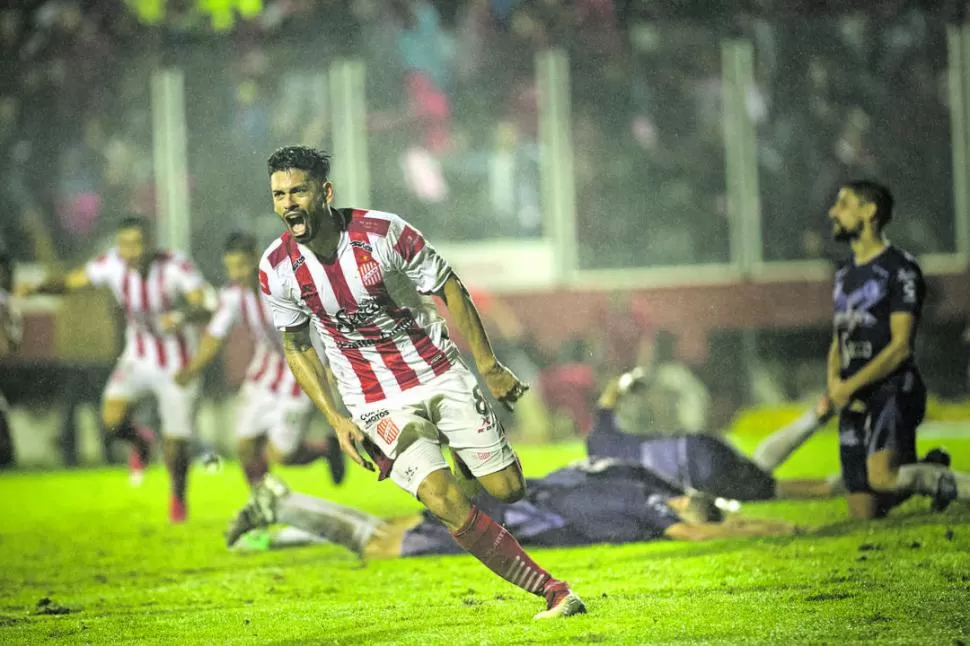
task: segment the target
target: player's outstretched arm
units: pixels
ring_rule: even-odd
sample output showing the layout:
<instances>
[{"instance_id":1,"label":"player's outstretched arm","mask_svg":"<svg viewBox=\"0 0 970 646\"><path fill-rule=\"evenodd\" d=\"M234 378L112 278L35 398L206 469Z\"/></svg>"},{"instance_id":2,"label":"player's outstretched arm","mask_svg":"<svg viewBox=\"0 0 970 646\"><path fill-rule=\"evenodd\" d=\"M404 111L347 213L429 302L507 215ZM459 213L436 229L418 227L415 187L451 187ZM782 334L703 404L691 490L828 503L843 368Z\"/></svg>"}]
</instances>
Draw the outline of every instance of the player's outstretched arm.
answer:
<instances>
[{"instance_id":1,"label":"player's outstretched arm","mask_svg":"<svg viewBox=\"0 0 970 646\"><path fill-rule=\"evenodd\" d=\"M361 430L349 419L343 416L337 408L329 389L326 369L312 346L309 323L285 330L281 333L284 352L290 369L304 392L324 415L334 431L344 452L359 465L369 470L374 471L374 465L363 458L356 449L355 441L363 442L365 437Z\"/></svg>"},{"instance_id":2,"label":"player's outstretched arm","mask_svg":"<svg viewBox=\"0 0 970 646\"><path fill-rule=\"evenodd\" d=\"M914 323L914 315L904 312L893 312L890 318L891 339L888 345L857 372L844 381L838 381L833 391L828 392L835 408L843 408L855 392L890 375L912 355L911 343Z\"/></svg>"},{"instance_id":3,"label":"player's outstretched arm","mask_svg":"<svg viewBox=\"0 0 970 646\"><path fill-rule=\"evenodd\" d=\"M198 350L187 365L176 373L174 378L176 383L181 386L185 386L195 379L203 369L213 361L218 355L225 343L225 339L208 334L205 334L200 343Z\"/></svg>"},{"instance_id":4,"label":"player's outstretched arm","mask_svg":"<svg viewBox=\"0 0 970 646\"><path fill-rule=\"evenodd\" d=\"M523 395L528 388L509 369L499 362L495 355L478 311L465 287L453 272L436 294L443 300L470 349L477 367L493 396L504 404L509 407Z\"/></svg>"},{"instance_id":5,"label":"player's outstretched arm","mask_svg":"<svg viewBox=\"0 0 970 646\"><path fill-rule=\"evenodd\" d=\"M41 294L61 294L80 290L93 286L86 269L82 267L73 270L65 275L50 277L35 285L21 285L17 290L17 296L26 297Z\"/></svg>"}]
</instances>

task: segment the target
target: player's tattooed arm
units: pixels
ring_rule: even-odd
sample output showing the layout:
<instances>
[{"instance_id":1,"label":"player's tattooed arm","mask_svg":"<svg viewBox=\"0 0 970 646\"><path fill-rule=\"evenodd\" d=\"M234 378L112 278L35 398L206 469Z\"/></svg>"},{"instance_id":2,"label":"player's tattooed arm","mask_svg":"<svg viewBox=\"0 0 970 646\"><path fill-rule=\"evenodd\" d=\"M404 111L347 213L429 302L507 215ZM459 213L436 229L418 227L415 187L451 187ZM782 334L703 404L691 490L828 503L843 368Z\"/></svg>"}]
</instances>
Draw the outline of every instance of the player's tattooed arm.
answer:
<instances>
[{"instance_id":1,"label":"player's tattooed arm","mask_svg":"<svg viewBox=\"0 0 970 646\"><path fill-rule=\"evenodd\" d=\"M312 400L317 408L322 412L337 436L342 450L356 463L369 470L374 470L373 464L363 458L356 449L355 442L364 442L364 436L361 430L338 410L329 386L332 381L329 377L329 372L312 346L309 323L286 329L281 332L283 349L288 365L304 393Z\"/></svg>"},{"instance_id":2,"label":"player's tattooed arm","mask_svg":"<svg viewBox=\"0 0 970 646\"><path fill-rule=\"evenodd\" d=\"M520 381L510 370L497 360L478 311L465 287L456 274L452 273L437 294L444 301L458 328L469 347L477 367L493 396L508 408L526 392L528 386Z\"/></svg>"}]
</instances>

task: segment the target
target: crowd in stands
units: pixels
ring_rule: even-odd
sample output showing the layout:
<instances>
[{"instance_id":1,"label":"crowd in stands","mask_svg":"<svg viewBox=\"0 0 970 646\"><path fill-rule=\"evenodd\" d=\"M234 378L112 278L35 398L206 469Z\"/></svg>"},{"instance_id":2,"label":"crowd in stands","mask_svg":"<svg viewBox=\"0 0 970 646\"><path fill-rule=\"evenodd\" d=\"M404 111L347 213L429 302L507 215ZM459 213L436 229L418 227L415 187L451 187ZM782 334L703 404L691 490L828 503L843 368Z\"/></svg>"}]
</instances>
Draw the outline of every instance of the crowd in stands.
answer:
<instances>
[{"instance_id":1,"label":"crowd in stands","mask_svg":"<svg viewBox=\"0 0 970 646\"><path fill-rule=\"evenodd\" d=\"M931 3L882 3L891 8L869 11L852 3L833 3L808 19L809 3L747 2L743 11L710 10L710 2L640 3L618 0L257 0L226 2L222 14L194 0L44 0L0 9L0 235L18 260L72 265L104 246L117 219L127 213L155 214L150 80L153 71L168 65L184 70L194 256L206 274L219 282L218 250L229 228L250 228L266 239L277 231L262 179L267 151L293 141L330 149L332 140L327 66L340 57L365 62L371 206L400 212L438 241L541 236L539 105L534 55L550 46L564 47L569 57L579 260L581 268L620 268L722 262L730 258L726 197L721 42L728 37L746 37L755 44L756 86L748 98L748 113L756 124L766 259L823 258L831 256L823 217L834 190L846 176L877 175L895 188L900 216L894 235L916 252L953 250L953 201L945 23ZM537 354L526 340L512 338L517 356L532 363L540 390L561 395L573 386L590 405L604 377L631 368L593 340L581 338L554 358ZM656 331L634 324L637 338L652 339Z\"/></svg>"}]
</instances>

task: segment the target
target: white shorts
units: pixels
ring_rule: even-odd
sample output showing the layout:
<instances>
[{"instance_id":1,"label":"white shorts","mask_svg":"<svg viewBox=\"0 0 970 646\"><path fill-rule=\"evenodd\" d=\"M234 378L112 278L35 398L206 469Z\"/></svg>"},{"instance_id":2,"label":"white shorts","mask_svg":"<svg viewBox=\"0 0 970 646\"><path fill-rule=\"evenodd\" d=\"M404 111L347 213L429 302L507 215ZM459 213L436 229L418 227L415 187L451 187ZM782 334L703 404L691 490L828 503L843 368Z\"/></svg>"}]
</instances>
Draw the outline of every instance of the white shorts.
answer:
<instances>
[{"instance_id":1,"label":"white shorts","mask_svg":"<svg viewBox=\"0 0 970 646\"><path fill-rule=\"evenodd\" d=\"M448 445L455 451L474 476L478 477L497 472L515 462L516 457L474 375L463 365L458 364L447 372L424 384L382 401L353 408L350 412L355 423L394 462L390 476L398 486L416 496L418 487L430 473L449 467L442 454L442 445Z\"/></svg>"},{"instance_id":2,"label":"white shorts","mask_svg":"<svg viewBox=\"0 0 970 646\"><path fill-rule=\"evenodd\" d=\"M289 455L295 451L303 439L310 422L314 408L311 400L302 392L297 396L293 396L291 392L275 392L250 381L246 381L240 390L236 416L236 435L238 439L252 439L266 435L273 446L283 455Z\"/></svg>"},{"instance_id":3,"label":"white shorts","mask_svg":"<svg viewBox=\"0 0 970 646\"><path fill-rule=\"evenodd\" d=\"M158 410L162 425L161 432L163 436L181 439L189 439L195 435L195 415L199 389L197 381L182 388L174 382L172 372L147 361L123 357L117 363L105 388L103 396L105 400L116 399L133 403L149 395L153 395L157 399Z\"/></svg>"}]
</instances>

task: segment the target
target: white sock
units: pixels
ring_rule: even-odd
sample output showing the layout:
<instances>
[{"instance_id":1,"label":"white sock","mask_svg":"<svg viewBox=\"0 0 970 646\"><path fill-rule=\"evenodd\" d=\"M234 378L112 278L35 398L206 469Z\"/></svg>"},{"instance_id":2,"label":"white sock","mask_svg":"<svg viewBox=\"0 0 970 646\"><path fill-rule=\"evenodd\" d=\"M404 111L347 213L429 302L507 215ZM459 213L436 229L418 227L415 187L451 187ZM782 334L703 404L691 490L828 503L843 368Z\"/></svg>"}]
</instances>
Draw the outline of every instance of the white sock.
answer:
<instances>
[{"instance_id":1,"label":"white sock","mask_svg":"<svg viewBox=\"0 0 970 646\"><path fill-rule=\"evenodd\" d=\"M939 464L919 463L903 465L899 467L896 484L896 490L901 493L911 492L931 496L936 494L940 479L949 469Z\"/></svg>"},{"instance_id":2,"label":"white sock","mask_svg":"<svg viewBox=\"0 0 970 646\"><path fill-rule=\"evenodd\" d=\"M758 445L751 459L762 469L771 473L779 466L820 427L819 420L813 408L809 409L794 421L776 431Z\"/></svg>"},{"instance_id":3,"label":"white sock","mask_svg":"<svg viewBox=\"0 0 970 646\"><path fill-rule=\"evenodd\" d=\"M271 546L275 548L290 547L328 543L327 539L298 528L290 526L284 526L271 533L270 542Z\"/></svg>"},{"instance_id":4,"label":"white sock","mask_svg":"<svg viewBox=\"0 0 970 646\"><path fill-rule=\"evenodd\" d=\"M382 523L381 519L364 512L322 499L293 492L279 499L277 506L277 519L279 523L295 527L345 547L360 555L378 526Z\"/></svg>"}]
</instances>

